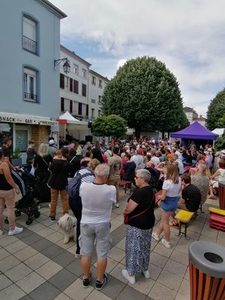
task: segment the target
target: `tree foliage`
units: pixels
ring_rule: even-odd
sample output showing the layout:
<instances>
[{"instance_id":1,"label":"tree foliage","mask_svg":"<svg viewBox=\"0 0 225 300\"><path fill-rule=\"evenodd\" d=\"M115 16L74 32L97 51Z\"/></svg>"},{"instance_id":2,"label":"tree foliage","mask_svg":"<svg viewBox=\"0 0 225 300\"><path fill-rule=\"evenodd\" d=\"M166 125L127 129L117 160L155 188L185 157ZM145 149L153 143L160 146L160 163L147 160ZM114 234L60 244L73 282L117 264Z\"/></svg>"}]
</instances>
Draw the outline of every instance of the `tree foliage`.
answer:
<instances>
[{"instance_id":1,"label":"tree foliage","mask_svg":"<svg viewBox=\"0 0 225 300\"><path fill-rule=\"evenodd\" d=\"M127 122L129 127L134 128L138 132L146 128L151 130L172 131L188 126L188 121L183 111L181 95L177 81L175 77L166 67L163 63L154 58L144 57L128 60L126 64L119 68L115 77L107 84L102 100L103 110L106 115L111 114L117 114L123 117Z\"/></svg>"},{"instance_id":2,"label":"tree foliage","mask_svg":"<svg viewBox=\"0 0 225 300\"><path fill-rule=\"evenodd\" d=\"M99 136L111 136L120 137L125 134L127 129L126 126L126 121L121 117L117 115L113 114L106 116L101 116L94 120L94 121L92 125L92 131L94 135Z\"/></svg>"},{"instance_id":3,"label":"tree foliage","mask_svg":"<svg viewBox=\"0 0 225 300\"><path fill-rule=\"evenodd\" d=\"M213 100L211 100L209 107L208 105L207 118L207 127L211 130L212 130L218 127L222 127L225 125L225 121L223 124L225 112L225 89L224 89L220 92L219 92Z\"/></svg>"}]
</instances>

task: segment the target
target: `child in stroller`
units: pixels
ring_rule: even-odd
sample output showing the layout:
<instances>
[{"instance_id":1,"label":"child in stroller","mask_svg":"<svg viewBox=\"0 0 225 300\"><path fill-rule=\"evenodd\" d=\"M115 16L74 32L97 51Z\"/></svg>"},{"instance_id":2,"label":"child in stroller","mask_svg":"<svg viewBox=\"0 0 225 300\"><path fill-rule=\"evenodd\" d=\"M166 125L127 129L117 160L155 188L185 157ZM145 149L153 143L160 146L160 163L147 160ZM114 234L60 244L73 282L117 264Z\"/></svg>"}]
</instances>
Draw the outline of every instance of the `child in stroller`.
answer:
<instances>
[{"instance_id":1,"label":"child in stroller","mask_svg":"<svg viewBox=\"0 0 225 300\"><path fill-rule=\"evenodd\" d=\"M16 217L20 216L22 212L27 215L27 219L26 224L29 225L32 223L34 218L38 218L40 215L40 213L38 209L38 205L34 198L34 177L29 173L29 169L25 167L21 168L16 170L18 171L12 171L12 176L15 181L20 188L22 196L20 200L16 202L15 207L15 213ZM8 220L6 218L5 222L7 223Z\"/></svg>"}]
</instances>

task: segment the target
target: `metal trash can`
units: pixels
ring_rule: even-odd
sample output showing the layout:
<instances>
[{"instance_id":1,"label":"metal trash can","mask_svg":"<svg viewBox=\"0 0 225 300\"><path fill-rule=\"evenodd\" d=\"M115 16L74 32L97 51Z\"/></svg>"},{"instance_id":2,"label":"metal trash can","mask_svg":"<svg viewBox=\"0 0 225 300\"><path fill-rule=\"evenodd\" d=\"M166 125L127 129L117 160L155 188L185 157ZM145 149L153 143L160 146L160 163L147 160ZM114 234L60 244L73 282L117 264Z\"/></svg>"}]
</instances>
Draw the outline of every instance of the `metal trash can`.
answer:
<instances>
[{"instance_id":1,"label":"metal trash can","mask_svg":"<svg viewBox=\"0 0 225 300\"><path fill-rule=\"evenodd\" d=\"M189 264L190 286L190 300L220 300L225 299L225 248L217 244L206 241L197 241L192 243L189 247Z\"/></svg>"},{"instance_id":2,"label":"metal trash can","mask_svg":"<svg viewBox=\"0 0 225 300\"><path fill-rule=\"evenodd\" d=\"M225 209L225 182L219 182L219 205L220 209Z\"/></svg>"}]
</instances>

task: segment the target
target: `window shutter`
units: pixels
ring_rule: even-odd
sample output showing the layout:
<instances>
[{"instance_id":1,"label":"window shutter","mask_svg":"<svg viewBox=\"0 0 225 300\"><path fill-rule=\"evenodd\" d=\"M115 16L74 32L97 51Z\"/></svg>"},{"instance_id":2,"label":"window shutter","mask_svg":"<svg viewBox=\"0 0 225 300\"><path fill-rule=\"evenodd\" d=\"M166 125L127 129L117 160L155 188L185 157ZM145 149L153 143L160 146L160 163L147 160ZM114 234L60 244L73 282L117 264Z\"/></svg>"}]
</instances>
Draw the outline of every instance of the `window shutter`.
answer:
<instances>
[{"instance_id":1,"label":"window shutter","mask_svg":"<svg viewBox=\"0 0 225 300\"><path fill-rule=\"evenodd\" d=\"M64 89L64 75L60 73L60 88Z\"/></svg>"}]
</instances>

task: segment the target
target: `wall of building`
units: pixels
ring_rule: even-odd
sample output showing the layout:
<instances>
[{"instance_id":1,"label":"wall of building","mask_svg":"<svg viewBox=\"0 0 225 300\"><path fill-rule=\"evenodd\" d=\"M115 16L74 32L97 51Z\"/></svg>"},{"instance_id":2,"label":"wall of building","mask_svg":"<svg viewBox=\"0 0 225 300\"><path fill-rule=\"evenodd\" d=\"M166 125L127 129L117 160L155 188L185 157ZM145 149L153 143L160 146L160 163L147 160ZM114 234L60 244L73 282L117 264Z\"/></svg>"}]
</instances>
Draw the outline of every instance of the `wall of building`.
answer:
<instances>
[{"instance_id":1,"label":"wall of building","mask_svg":"<svg viewBox=\"0 0 225 300\"><path fill-rule=\"evenodd\" d=\"M60 54L59 48L60 32L60 19L43 6L39 1L29 0L22 0L18 1L10 0L1 1L0 17L2 26L0 26L0 43L1 47L0 64L0 95L1 111L28 114L43 116L54 118L58 116L57 106L55 105L56 101L59 97L59 89L58 85L59 79L59 72L54 69L54 59L58 59ZM29 52L23 49L22 44L22 21L23 13L32 17L38 22L38 37L39 51L38 55ZM39 103L35 103L24 101L23 94L23 66L29 66L38 70L40 79L38 91L39 95Z\"/></svg>"}]
</instances>

